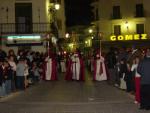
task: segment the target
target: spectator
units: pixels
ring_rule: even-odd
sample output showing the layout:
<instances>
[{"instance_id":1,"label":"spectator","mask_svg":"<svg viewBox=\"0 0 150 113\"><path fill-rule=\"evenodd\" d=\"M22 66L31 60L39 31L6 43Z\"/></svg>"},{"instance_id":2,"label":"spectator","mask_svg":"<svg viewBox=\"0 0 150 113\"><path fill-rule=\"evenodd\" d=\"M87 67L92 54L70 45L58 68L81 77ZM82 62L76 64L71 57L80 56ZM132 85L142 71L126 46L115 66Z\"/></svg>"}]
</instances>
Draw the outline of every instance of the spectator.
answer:
<instances>
[{"instance_id":1,"label":"spectator","mask_svg":"<svg viewBox=\"0 0 150 113\"><path fill-rule=\"evenodd\" d=\"M22 59L19 59L19 61L17 65L16 71L17 81L17 88L21 90L24 90L25 86L24 83L25 79L24 75L25 67L24 59L20 58Z\"/></svg>"},{"instance_id":2,"label":"spectator","mask_svg":"<svg viewBox=\"0 0 150 113\"><path fill-rule=\"evenodd\" d=\"M37 65L37 62L33 62L32 71L33 71L34 79L35 82L39 82L40 78L40 69Z\"/></svg>"},{"instance_id":3,"label":"spectator","mask_svg":"<svg viewBox=\"0 0 150 113\"><path fill-rule=\"evenodd\" d=\"M8 59L10 56L13 57L13 61L17 62L17 58L15 54L13 49L10 49L8 52Z\"/></svg>"},{"instance_id":4,"label":"spectator","mask_svg":"<svg viewBox=\"0 0 150 113\"><path fill-rule=\"evenodd\" d=\"M137 72L137 68L140 60L139 57L136 57L133 61L133 63L131 69L132 73L134 74L135 80L135 103L134 101L135 104L140 103L140 81L141 77L139 76L142 76L138 73Z\"/></svg>"},{"instance_id":5,"label":"spectator","mask_svg":"<svg viewBox=\"0 0 150 113\"><path fill-rule=\"evenodd\" d=\"M137 71L141 76L141 98L140 109L143 109L150 110L150 67L149 69L150 63L150 49L147 49L146 55L144 59L140 62L138 66Z\"/></svg>"},{"instance_id":6,"label":"spectator","mask_svg":"<svg viewBox=\"0 0 150 113\"><path fill-rule=\"evenodd\" d=\"M5 59L7 55L6 52L1 49L0 50L0 59L4 60Z\"/></svg>"},{"instance_id":7,"label":"spectator","mask_svg":"<svg viewBox=\"0 0 150 113\"><path fill-rule=\"evenodd\" d=\"M120 85L120 89L126 90L127 86L126 85L125 77L127 72L127 64L125 59L121 59L119 69Z\"/></svg>"},{"instance_id":8,"label":"spectator","mask_svg":"<svg viewBox=\"0 0 150 113\"><path fill-rule=\"evenodd\" d=\"M109 81L111 84L115 84L116 74L115 75L116 71L115 73L116 69L115 71L115 66L117 62L116 57L114 50L115 49L111 47L107 55L106 56L106 63L108 68L109 74Z\"/></svg>"},{"instance_id":9,"label":"spectator","mask_svg":"<svg viewBox=\"0 0 150 113\"><path fill-rule=\"evenodd\" d=\"M24 75L25 79L24 84L25 84L25 88L29 87L28 86L28 81L29 71L28 60L26 59L24 60L25 66Z\"/></svg>"},{"instance_id":10,"label":"spectator","mask_svg":"<svg viewBox=\"0 0 150 113\"><path fill-rule=\"evenodd\" d=\"M6 93L7 95L11 93L12 89L11 84L12 80L13 72L10 65L9 65L8 61L5 60L3 66L3 75L5 79L5 85Z\"/></svg>"},{"instance_id":11,"label":"spectator","mask_svg":"<svg viewBox=\"0 0 150 113\"><path fill-rule=\"evenodd\" d=\"M12 71L12 91L15 91L16 87L16 64L14 60L14 56L9 56L8 58L8 62L11 67Z\"/></svg>"},{"instance_id":12,"label":"spectator","mask_svg":"<svg viewBox=\"0 0 150 113\"><path fill-rule=\"evenodd\" d=\"M0 59L0 97L2 97L6 95L5 86L4 78L3 73L3 61L4 60Z\"/></svg>"}]
</instances>

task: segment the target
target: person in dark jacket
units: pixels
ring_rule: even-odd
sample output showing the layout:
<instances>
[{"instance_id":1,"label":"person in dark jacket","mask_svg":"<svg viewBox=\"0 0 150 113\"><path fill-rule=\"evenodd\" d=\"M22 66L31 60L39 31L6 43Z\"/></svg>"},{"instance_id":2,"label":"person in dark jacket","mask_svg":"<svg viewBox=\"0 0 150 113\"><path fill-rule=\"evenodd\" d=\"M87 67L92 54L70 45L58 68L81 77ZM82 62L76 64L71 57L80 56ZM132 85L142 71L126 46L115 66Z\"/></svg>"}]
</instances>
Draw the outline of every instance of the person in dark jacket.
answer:
<instances>
[{"instance_id":1,"label":"person in dark jacket","mask_svg":"<svg viewBox=\"0 0 150 113\"><path fill-rule=\"evenodd\" d=\"M108 68L109 76L109 83L111 84L115 84L116 77L116 73L115 66L117 62L116 56L114 50L115 49L111 47L107 55L106 56L106 63Z\"/></svg>"},{"instance_id":2,"label":"person in dark jacket","mask_svg":"<svg viewBox=\"0 0 150 113\"><path fill-rule=\"evenodd\" d=\"M6 95L5 86L4 76L3 73L3 59L0 59L0 97L2 97Z\"/></svg>"},{"instance_id":3,"label":"person in dark jacket","mask_svg":"<svg viewBox=\"0 0 150 113\"><path fill-rule=\"evenodd\" d=\"M0 59L4 60L5 59L7 55L5 51L3 51L0 47Z\"/></svg>"},{"instance_id":4,"label":"person in dark jacket","mask_svg":"<svg viewBox=\"0 0 150 113\"><path fill-rule=\"evenodd\" d=\"M150 66L149 68L150 64L150 49L147 49L146 55L144 59L140 62L138 66L137 71L141 76L141 98L140 109L143 109L150 110Z\"/></svg>"},{"instance_id":5,"label":"person in dark jacket","mask_svg":"<svg viewBox=\"0 0 150 113\"><path fill-rule=\"evenodd\" d=\"M5 79L5 85L6 93L7 95L11 93L12 89L11 88L11 84L13 76L13 72L10 65L9 65L8 61L5 60L4 62L3 69L3 75Z\"/></svg>"}]
</instances>

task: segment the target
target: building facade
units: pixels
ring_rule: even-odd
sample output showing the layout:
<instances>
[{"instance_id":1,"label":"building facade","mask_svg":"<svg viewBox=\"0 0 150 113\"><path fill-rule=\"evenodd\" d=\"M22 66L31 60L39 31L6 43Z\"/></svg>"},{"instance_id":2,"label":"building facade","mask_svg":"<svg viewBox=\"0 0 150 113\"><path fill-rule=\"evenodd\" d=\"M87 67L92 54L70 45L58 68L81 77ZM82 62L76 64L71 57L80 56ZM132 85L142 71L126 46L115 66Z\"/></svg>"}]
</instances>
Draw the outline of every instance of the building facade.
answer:
<instances>
[{"instance_id":1,"label":"building facade","mask_svg":"<svg viewBox=\"0 0 150 113\"><path fill-rule=\"evenodd\" d=\"M149 39L150 33L149 29L150 29L150 12L148 0L129 0L131 1L125 0L96 0L91 4L93 7L93 11L95 15L95 18L94 25L98 27L98 32L101 32L103 41L113 41L138 40L142 40Z\"/></svg>"},{"instance_id":2,"label":"building facade","mask_svg":"<svg viewBox=\"0 0 150 113\"><path fill-rule=\"evenodd\" d=\"M64 4L64 0L1 0L0 9L0 32L2 49L6 50L6 51L12 48L16 51L20 48L26 48L38 51L44 51L45 49L43 45L44 39L46 38L47 34L52 33L55 37L60 38L64 37L65 35L65 28L66 30L65 23L65 17ZM58 10L55 8L59 8L60 5L60 9ZM58 5L59 3L59 6L55 6Z\"/></svg>"}]
</instances>

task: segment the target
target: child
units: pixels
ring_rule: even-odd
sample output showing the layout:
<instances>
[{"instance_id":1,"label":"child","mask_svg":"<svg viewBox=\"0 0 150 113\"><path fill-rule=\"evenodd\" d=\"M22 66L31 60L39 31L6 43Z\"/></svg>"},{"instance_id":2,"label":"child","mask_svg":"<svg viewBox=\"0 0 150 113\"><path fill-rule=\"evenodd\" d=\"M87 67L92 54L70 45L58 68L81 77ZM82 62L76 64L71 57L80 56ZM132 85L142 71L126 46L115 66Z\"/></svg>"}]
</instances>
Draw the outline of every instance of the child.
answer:
<instances>
[{"instance_id":1,"label":"child","mask_svg":"<svg viewBox=\"0 0 150 113\"><path fill-rule=\"evenodd\" d=\"M32 70L33 72L35 82L39 82L40 78L40 68L38 67L36 62L33 62Z\"/></svg>"},{"instance_id":2,"label":"child","mask_svg":"<svg viewBox=\"0 0 150 113\"><path fill-rule=\"evenodd\" d=\"M119 69L120 85L120 89L126 90L126 83L125 78L127 71L127 65L125 59L121 59Z\"/></svg>"},{"instance_id":3,"label":"child","mask_svg":"<svg viewBox=\"0 0 150 113\"><path fill-rule=\"evenodd\" d=\"M25 88L25 87L24 83L25 79L24 75L25 67L24 59L20 58L22 59L19 59L19 61L17 65L16 71L17 81L17 88L20 90L24 90Z\"/></svg>"},{"instance_id":4,"label":"child","mask_svg":"<svg viewBox=\"0 0 150 113\"><path fill-rule=\"evenodd\" d=\"M136 72L134 73L135 77L135 102L133 103L137 104L140 103L140 81L141 77L139 73L137 73L137 69L139 62L139 57L136 57L133 62L131 69L132 72Z\"/></svg>"}]
</instances>

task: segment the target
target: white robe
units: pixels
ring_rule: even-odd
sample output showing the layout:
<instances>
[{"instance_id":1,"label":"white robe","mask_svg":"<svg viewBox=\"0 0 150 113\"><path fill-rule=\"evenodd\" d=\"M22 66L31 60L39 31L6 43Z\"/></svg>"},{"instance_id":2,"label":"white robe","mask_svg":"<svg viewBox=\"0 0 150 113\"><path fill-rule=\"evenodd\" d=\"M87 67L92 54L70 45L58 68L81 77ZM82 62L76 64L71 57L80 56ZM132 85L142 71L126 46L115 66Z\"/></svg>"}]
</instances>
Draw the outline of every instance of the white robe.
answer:
<instances>
[{"instance_id":1,"label":"white robe","mask_svg":"<svg viewBox=\"0 0 150 113\"><path fill-rule=\"evenodd\" d=\"M66 67L64 59L63 61L62 59L60 63L61 67L61 72L66 72Z\"/></svg>"},{"instance_id":2,"label":"white robe","mask_svg":"<svg viewBox=\"0 0 150 113\"><path fill-rule=\"evenodd\" d=\"M52 70L52 59L50 58L45 59L47 60L46 67L47 65L46 69L46 73L45 80L51 80Z\"/></svg>"},{"instance_id":3,"label":"white robe","mask_svg":"<svg viewBox=\"0 0 150 113\"><path fill-rule=\"evenodd\" d=\"M72 77L73 80L79 80L80 78L80 61L79 57L77 57L73 56L72 59L73 64L72 67L73 76Z\"/></svg>"},{"instance_id":4,"label":"white robe","mask_svg":"<svg viewBox=\"0 0 150 113\"><path fill-rule=\"evenodd\" d=\"M99 81L107 80L106 70L104 62L104 58L102 56L101 59L97 59L96 62L96 74L95 78L98 82ZM102 66L103 72L100 76L100 66L102 62Z\"/></svg>"}]
</instances>

